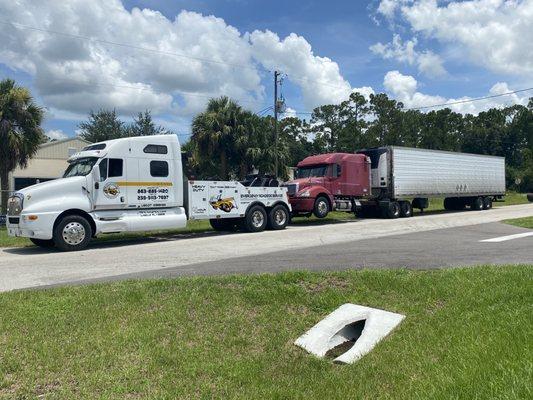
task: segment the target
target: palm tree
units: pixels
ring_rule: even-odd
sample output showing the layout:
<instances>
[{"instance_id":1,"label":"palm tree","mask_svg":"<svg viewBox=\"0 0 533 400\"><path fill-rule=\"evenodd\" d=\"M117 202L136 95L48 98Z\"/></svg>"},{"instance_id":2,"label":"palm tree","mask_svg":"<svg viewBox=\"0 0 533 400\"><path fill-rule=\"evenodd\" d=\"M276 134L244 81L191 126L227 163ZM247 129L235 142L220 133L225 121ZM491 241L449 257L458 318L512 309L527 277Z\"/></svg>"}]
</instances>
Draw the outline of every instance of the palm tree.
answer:
<instances>
[{"instance_id":1,"label":"palm tree","mask_svg":"<svg viewBox=\"0 0 533 400\"><path fill-rule=\"evenodd\" d=\"M218 177L221 179L228 179L230 170L228 164L229 160L234 156L235 145L235 140L237 133L240 129L242 108L238 104L224 96L219 98L210 100L205 111L199 114L193 119L191 140L194 145L193 158L195 162L196 166L201 166L205 170L209 169L218 171Z\"/></svg>"},{"instance_id":2,"label":"palm tree","mask_svg":"<svg viewBox=\"0 0 533 400\"><path fill-rule=\"evenodd\" d=\"M5 79L0 82L0 156L1 210L5 215L7 203L9 186L8 176L10 172L18 166L22 168L26 167L29 160L37 151L40 145L46 140L41 126L44 114L43 109L35 104L28 89L18 86L12 79Z\"/></svg>"}]
</instances>

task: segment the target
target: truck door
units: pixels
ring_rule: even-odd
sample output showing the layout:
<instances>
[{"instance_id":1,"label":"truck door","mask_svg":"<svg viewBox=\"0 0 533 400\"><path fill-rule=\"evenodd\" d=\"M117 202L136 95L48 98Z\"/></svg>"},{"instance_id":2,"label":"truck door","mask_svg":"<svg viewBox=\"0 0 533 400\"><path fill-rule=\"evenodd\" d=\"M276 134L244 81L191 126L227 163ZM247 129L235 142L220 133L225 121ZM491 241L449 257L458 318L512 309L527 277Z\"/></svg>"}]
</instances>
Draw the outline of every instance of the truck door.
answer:
<instances>
[{"instance_id":1,"label":"truck door","mask_svg":"<svg viewBox=\"0 0 533 400\"><path fill-rule=\"evenodd\" d=\"M95 182L94 189L95 196L94 201L95 209L118 209L123 208L127 205L126 188L121 186L120 184L124 179L126 173L124 160L120 158L103 158L98 165L99 177L98 182Z\"/></svg>"}]
</instances>

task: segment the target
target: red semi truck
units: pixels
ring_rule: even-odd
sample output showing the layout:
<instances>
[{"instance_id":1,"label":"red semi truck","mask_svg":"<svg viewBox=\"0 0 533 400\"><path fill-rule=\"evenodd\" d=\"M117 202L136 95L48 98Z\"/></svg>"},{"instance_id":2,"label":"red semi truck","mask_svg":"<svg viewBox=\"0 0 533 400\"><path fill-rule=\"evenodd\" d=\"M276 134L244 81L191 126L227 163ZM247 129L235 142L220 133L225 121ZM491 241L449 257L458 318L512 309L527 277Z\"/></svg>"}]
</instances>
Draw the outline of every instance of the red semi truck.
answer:
<instances>
[{"instance_id":1,"label":"red semi truck","mask_svg":"<svg viewBox=\"0 0 533 400\"><path fill-rule=\"evenodd\" d=\"M294 215L314 215L319 218L323 218L332 210L360 213L373 212L387 218L411 217L413 208L423 209L428 207L428 199L432 197L445 198L444 207L449 210L459 210L468 207L473 210L491 209L493 200L500 199L505 195L505 159L501 157L390 146L363 150L355 154L347 153L334 153L310 156L298 163L294 180L284 184L288 189L289 199Z\"/></svg>"}]
</instances>

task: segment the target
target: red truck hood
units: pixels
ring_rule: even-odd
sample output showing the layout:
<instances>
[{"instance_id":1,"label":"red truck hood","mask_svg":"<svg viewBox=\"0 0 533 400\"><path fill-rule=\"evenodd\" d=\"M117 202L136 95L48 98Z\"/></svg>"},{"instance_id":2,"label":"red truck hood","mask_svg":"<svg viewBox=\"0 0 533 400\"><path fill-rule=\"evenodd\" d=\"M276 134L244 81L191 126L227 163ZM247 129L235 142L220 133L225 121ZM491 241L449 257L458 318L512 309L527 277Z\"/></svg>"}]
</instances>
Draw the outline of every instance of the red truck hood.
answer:
<instances>
[{"instance_id":1,"label":"red truck hood","mask_svg":"<svg viewBox=\"0 0 533 400\"><path fill-rule=\"evenodd\" d=\"M311 177L309 178L303 178L297 179L287 182L287 184L298 184L299 191L303 189L311 186L324 185L324 177Z\"/></svg>"}]
</instances>

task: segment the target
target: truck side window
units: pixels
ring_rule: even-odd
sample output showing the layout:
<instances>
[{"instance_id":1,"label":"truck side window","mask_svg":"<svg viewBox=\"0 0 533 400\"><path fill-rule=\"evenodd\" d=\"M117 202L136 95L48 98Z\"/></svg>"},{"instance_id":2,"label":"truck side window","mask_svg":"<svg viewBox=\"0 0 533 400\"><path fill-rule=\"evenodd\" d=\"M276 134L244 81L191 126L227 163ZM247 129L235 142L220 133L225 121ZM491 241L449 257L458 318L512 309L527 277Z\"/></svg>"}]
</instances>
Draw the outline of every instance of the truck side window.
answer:
<instances>
[{"instance_id":1,"label":"truck side window","mask_svg":"<svg viewBox=\"0 0 533 400\"><path fill-rule=\"evenodd\" d=\"M121 177L123 174L123 160L121 159L114 159L110 158L109 160L108 171L108 176L109 178L114 177Z\"/></svg>"},{"instance_id":2,"label":"truck side window","mask_svg":"<svg viewBox=\"0 0 533 400\"><path fill-rule=\"evenodd\" d=\"M336 167L336 177L340 177L341 175L342 169L340 164L337 164Z\"/></svg>"},{"instance_id":3,"label":"truck side window","mask_svg":"<svg viewBox=\"0 0 533 400\"><path fill-rule=\"evenodd\" d=\"M167 154L168 152L167 146L163 145L154 145L150 144L145 147L143 151L144 153L159 154Z\"/></svg>"},{"instance_id":4,"label":"truck side window","mask_svg":"<svg viewBox=\"0 0 533 400\"><path fill-rule=\"evenodd\" d=\"M107 158L101 160L99 165L100 181L105 181L107 178L108 163L108 159Z\"/></svg>"},{"instance_id":5,"label":"truck side window","mask_svg":"<svg viewBox=\"0 0 533 400\"><path fill-rule=\"evenodd\" d=\"M150 164L150 173L152 177L167 177L169 173L168 163L165 161L151 161Z\"/></svg>"}]
</instances>

